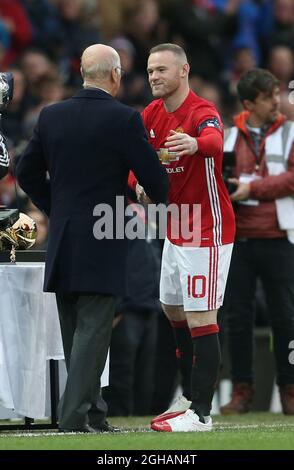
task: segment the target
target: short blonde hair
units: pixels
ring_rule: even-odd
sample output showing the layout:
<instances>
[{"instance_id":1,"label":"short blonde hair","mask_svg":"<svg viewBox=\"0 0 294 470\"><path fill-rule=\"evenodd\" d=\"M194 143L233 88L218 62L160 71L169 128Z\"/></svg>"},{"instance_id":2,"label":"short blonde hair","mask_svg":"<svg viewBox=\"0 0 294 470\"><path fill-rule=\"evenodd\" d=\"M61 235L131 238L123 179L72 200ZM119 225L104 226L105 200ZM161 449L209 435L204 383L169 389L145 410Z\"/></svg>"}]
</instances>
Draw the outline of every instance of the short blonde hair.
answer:
<instances>
[{"instance_id":1,"label":"short blonde hair","mask_svg":"<svg viewBox=\"0 0 294 470\"><path fill-rule=\"evenodd\" d=\"M187 57L185 52L183 48L176 44L172 43L163 43L156 46L155 46L149 51L149 55L153 54L154 53L166 51L170 51L171 52L179 58L181 63L183 64L188 63Z\"/></svg>"}]
</instances>

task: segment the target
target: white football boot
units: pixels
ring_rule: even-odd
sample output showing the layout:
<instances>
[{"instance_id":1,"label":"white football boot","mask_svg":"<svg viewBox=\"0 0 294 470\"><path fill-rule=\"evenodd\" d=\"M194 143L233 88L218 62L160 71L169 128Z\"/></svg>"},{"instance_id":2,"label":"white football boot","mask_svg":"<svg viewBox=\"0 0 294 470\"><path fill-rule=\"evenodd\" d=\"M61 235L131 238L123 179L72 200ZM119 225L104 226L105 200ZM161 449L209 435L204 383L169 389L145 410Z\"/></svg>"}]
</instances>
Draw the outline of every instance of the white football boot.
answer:
<instances>
[{"instance_id":1,"label":"white football boot","mask_svg":"<svg viewBox=\"0 0 294 470\"><path fill-rule=\"evenodd\" d=\"M193 410L189 409L185 412L173 418L155 422L151 423L151 427L154 431L167 432L206 432L212 430L212 420L210 416L204 418L206 423L201 423L197 414Z\"/></svg>"},{"instance_id":2,"label":"white football boot","mask_svg":"<svg viewBox=\"0 0 294 470\"><path fill-rule=\"evenodd\" d=\"M157 416L152 419L151 424L155 423L156 422L165 420L173 418L179 415L185 413L190 407L191 403L192 402L188 400L182 395L178 396L171 406L164 412L161 414Z\"/></svg>"}]
</instances>

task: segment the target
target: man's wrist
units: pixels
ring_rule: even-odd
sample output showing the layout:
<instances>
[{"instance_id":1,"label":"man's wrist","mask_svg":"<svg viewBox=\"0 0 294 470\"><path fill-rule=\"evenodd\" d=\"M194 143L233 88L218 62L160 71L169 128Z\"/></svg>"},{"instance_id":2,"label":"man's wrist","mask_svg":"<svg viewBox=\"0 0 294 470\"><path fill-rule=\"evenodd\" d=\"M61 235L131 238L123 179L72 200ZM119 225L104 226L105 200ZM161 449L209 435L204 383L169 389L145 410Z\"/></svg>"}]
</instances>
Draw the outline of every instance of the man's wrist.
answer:
<instances>
[{"instance_id":1,"label":"man's wrist","mask_svg":"<svg viewBox=\"0 0 294 470\"><path fill-rule=\"evenodd\" d=\"M194 138L194 143L195 149L193 153L194 155L198 150L198 143L197 138Z\"/></svg>"}]
</instances>

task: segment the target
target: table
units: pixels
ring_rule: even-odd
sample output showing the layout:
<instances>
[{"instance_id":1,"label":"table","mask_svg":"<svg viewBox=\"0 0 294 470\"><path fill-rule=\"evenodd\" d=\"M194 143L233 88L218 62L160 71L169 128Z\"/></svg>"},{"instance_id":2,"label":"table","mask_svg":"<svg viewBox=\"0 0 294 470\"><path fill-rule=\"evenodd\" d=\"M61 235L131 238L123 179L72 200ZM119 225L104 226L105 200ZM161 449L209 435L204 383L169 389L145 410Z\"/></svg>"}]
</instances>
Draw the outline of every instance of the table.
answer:
<instances>
[{"instance_id":1,"label":"table","mask_svg":"<svg viewBox=\"0 0 294 470\"><path fill-rule=\"evenodd\" d=\"M35 419L45 417L46 387L46 361L50 359L59 360L64 358L55 294L43 292L44 263L26 263L0 264L0 403L3 407L14 410L17 414ZM108 386L108 361L101 379L101 386ZM57 402L59 397L55 397Z\"/></svg>"},{"instance_id":2,"label":"table","mask_svg":"<svg viewBox=\"0 0 294 470\"><path fill-rule=\"evenodd\" d=\"M13 409L18 414L33 418L43 418L45 414L46 372L46 359L52 359L58 360L64 357L55 297L54 294L42 292L44 272L44 264L38 263L24 264L14 264L0 265L0 402L3 407Z\"/></svg>"}]
</instances>

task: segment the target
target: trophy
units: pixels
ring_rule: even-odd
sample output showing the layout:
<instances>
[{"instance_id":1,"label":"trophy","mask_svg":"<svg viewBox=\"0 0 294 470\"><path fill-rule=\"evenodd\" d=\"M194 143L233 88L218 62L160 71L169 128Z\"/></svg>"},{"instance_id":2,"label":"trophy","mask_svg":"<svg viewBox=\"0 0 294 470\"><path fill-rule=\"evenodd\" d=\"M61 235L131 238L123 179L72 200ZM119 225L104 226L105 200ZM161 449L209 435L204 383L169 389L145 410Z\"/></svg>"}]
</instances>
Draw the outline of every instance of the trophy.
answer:
<instances>
[{"instance_id":1,"label":"trophy","mask_svg":"<svg viewBox=\"0 0 294 470\"><path fill-rule=\"evenodd\" d=\"M11 262L15 262L15 250L17 249L24 250L30 248L35 244L37 235L37 229L35 221L25 214L19 213L17 209L0 209L0 215L5 214L1 219L0 236L0 251L10 249L11 251ZM17 220L11 225L12 221L16 219Z\"/></svg>"}]
</instances>

